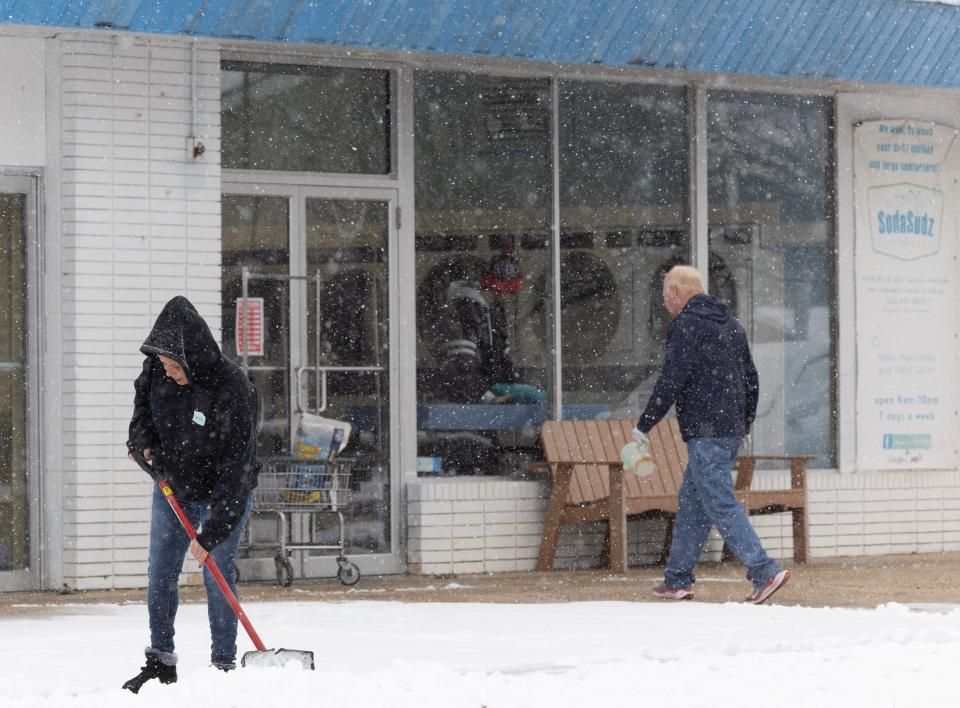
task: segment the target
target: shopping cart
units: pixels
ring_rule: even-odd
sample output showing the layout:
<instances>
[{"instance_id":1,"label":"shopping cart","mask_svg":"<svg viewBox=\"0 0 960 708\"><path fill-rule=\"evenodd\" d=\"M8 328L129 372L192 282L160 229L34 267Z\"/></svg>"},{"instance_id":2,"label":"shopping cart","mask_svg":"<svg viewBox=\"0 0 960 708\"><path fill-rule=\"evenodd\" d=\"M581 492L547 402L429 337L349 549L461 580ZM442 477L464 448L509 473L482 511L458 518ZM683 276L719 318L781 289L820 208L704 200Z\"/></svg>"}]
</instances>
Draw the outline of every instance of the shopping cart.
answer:
<instances>
[{"instance_id":1,"label":"shopping cart","mask_svg":"<svg viewBox=\"0 0 960 708\"><path fill-rule=\"evenodd\" d=\"M276 514L278 521L277 544L254 544L251 525L248 524L244 546L247 552L262 548L277 548L275 558L277 581L286 588L293 583L293 569L290 559L292 551L333 550L337 552L337 577L343 585L352 586L358 582L360 575L358 567L344 556L344 520L341 507L350 500L349 482L355 461L349 458L339 458L329 461L288 458L261 458L263 465L254 495L253 513L258 514ZM317 541L320 517L333 514L337 517L339 531L336 545ZM292 518L306 518L305 540L294 541L292 535Z\"/></svg>"}]
</instances>

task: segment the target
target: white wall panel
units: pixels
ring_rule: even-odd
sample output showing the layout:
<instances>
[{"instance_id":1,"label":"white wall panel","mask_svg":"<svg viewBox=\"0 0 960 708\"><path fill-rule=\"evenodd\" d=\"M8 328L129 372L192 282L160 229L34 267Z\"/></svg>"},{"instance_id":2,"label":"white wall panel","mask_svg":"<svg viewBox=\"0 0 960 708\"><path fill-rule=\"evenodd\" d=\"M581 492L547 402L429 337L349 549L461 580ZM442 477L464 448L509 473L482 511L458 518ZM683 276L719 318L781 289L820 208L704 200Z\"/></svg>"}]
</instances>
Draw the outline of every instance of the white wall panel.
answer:
<instances>
[{"instance_id":1,"label":"white wall panel","mask_svg":"<svg viewBox=\"0 0 960 708\"><path fill-rule=\"evenodd\" d=\"M77 35L59 41L62 258L62 363L64 456L64 580L77 588L130 587L145 584L150 482L125 456L123 445L132 408L133 385L143 357L137 351L166 300L179 293L191 298L219 336L220 239L219 100L219 52L208 44L195 46L197 75L191 78L192 52L190 40ZM200 161L188 157L191 108L207 152ZM191 107L191 84L197 87Z\"/></svg>"},{"instance_id":2,"label":"white wall panel","mask_svg":"<svg viewBox=\"0 0 960 708\"><path fill-rule=\"evenodd\" d=\"M3 36L0 40L0 93L6 106L16 109L0 111L0 165L7 167L21 166L30 167L43 166L46 161L46 65L44 40L40 38L15 37Z\"/></svg>"}]
</instances>

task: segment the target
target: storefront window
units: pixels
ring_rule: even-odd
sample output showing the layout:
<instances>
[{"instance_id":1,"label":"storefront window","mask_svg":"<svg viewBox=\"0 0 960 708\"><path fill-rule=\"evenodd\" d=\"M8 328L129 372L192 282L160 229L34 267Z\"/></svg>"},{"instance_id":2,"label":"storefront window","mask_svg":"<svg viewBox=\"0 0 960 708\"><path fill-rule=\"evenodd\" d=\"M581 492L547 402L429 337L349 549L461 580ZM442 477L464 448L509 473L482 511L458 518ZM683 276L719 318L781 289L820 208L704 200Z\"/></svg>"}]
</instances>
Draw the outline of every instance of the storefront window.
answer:
<instances>
[{"instance_id":1,"label":"storefront window","mask_svg":"<svg viewBox=\"0 0 960 708\"><path fill-rule=\"evenodd\" d=\"M509 475L524 471L534 456L539 423L548 415L553 361L550 327L552 282L550 277L551 131L549 81L451 73L417 72L415 79L415 144L418 454L424 473Z\"/></svg>"},{"instance_id":2,"label":"storefront window","mask_svg":"<svg viewBox=\"0 0 960 708\"><path fill-rule=\"evenodd\" d=\"M561 325L564 417L638 417L649 395L662 357L665 325L661 294L663 274L674 264L689 261L690 245L686 210L688 186L684 88L604 83L560 82Z\"/></svg>"},{"instance_id":3,"label":"storefront window","mask_svg":"<svg viewBox=\"0 0 960 708\"><path fill-rule=\"evenodd\" d=\"M760 377L761 397L752 439L755 453L818 454L812 467L834 466L834 438L835 366L831 304L835 299L833 271L835 244L831 190L831 103L827 98L719 92L708 95L709 229L711 274L725 284L713 292L732 307L748 332Z\"/></svg>"},{"instance_id":4,"label":"storefront window","mask_svg":"<svg viewBox=\"0 0 960 708\"><path fill-rule=\"evenodd\" d=\"M390 136L391 132L390 77L387 71L312 66L226 62L222 64L221 81L222 163L225 168L371 174L389 174L391 170Z\"/></svg>"}]
</instances>

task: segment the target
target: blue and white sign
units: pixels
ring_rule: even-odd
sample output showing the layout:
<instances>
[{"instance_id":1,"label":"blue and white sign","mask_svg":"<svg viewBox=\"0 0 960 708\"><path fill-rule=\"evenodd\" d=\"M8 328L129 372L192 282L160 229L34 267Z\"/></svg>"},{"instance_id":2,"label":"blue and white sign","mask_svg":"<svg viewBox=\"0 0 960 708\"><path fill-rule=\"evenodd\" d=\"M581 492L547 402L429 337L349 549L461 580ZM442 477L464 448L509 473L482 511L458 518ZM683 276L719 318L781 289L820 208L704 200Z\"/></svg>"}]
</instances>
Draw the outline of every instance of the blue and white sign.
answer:
<instances>
[{"instance_id":1,"label":"blue and white sign","mask_svg":"<svg viewBox=\"0 0 960 708\"><path fill-rule=\"evenodd\" d=\"M868 122L855 128L854 181L856 218L857 462L858 469L956 469L958 462L958 272L957 258L960 158L960 130L921 121L897 119Z\"/></svg>"},{"instance_id":2,"label":"blue and white sign","mask_svg":"<svg viewBox=\"0 0 960 708\"><path fill-rule=\"evenodd\" d=\"M875 221L871 230L873 251L899 260L909 261L935 255L940 251L941 243L944 201L942 190L907 182L871 187L867 193L868 205Z\"/></svg>"}]
</instances>

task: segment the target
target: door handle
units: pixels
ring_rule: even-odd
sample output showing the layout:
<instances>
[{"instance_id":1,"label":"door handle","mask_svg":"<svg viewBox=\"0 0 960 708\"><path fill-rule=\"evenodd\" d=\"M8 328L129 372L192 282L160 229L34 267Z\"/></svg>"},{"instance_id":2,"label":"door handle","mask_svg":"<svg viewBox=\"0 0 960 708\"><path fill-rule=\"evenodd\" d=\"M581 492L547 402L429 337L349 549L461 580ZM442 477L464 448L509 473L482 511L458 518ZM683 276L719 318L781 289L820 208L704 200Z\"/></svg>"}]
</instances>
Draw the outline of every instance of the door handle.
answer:
<instances>
[{"instance_id":1,"label":"door handle","mask_svg":"<svg viewBox=\"0 0 960 708\"><path fill-rule=\"evenodd\" d=\"M384 367L348 366L314 366L307 365L299 367L296 371L296 387L297 405L299 411L319 414L325 411L328 403L327 388L327 375L331 372L377 373L384 371ZM314 409L310 409L308 400L305 404L303 397L302 377L305 372L312 372L318 380L319 396L319 405Z\"/></svg>"}]
</instances>

